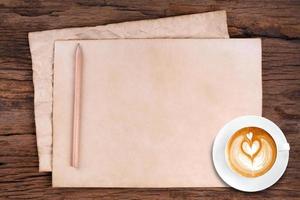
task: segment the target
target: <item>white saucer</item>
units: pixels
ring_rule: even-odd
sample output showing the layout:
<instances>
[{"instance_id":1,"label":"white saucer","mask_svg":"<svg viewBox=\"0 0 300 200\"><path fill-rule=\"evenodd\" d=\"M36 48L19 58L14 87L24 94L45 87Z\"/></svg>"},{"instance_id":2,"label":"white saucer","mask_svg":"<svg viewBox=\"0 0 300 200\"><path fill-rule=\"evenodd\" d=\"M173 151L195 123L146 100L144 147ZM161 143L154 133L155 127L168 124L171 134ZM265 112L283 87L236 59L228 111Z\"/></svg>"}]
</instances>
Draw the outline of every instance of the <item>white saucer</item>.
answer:
<instances>
[{"instance_id":1,"label":"white saucer","mask_svg":"<svg viewBox=\"0 0 300 200\"><path fill-rule=\"evenodd\" d=\"M263 190L271 186L276 183L286 170L289 158L289 145L283 133L278 126L271 121L265 118L258 116L243 116L235 119L226 124L219 132L215 139L213 146L213 160L215 168L220 177L229 185L234 188L243 191L249 192L253 192ZM248 178L240 175L232 171L229 167L226 161L225 156L225 150L228 139L237 131L242 128L251 126L261 128L268 132L273 138L277 146L277 157L275 162L271 169L263 175L258 177L252 178Z\"/></svg>"}]
</instances>

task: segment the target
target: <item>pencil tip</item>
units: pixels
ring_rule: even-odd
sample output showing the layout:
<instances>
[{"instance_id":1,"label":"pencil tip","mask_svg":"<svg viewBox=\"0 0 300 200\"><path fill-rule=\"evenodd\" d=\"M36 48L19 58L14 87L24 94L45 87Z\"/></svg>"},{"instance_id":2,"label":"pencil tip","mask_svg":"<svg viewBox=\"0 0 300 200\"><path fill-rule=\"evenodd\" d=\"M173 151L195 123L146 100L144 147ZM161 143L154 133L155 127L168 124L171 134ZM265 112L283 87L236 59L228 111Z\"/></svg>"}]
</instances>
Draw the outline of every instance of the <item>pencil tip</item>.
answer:
<instances>
[{"instance_id":1,"label":"pencil tip","mask_svg":"<svg viewBox=\"0 0 300 200\"><path fill-rule=\"evenodd\" d=\"M80 43L77 43L76 48L75 52L76 50L76 56L80 56L78 55L81 54L81 48Z\"/></svg>"}]
</instances>

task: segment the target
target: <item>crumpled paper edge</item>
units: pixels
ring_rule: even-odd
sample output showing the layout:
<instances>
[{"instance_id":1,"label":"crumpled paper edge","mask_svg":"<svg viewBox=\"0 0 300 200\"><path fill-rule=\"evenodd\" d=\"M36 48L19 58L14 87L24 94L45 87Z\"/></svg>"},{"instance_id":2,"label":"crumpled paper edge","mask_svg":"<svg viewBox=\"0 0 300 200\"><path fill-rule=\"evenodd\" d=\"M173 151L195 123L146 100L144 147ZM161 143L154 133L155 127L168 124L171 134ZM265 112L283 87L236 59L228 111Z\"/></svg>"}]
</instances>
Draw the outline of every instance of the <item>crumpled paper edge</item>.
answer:
<instances>
[{"instance_id":1,"label":"crumpled paper edge","mask_svg":"<svg viewBox=\"0 0 300 200\"><path fill-rule=\"evenodd\" d=\"M93 27L60 29L37 32L31 32L28 36L32 62L34 93L35 118L37 142L39 161L39 171L52 171L52 105L53 75L53 57L54 41L59 40L90 39L122 39L129 38L133 39L144 38L229 38L227 27L226 11L216 11L214 12L202 13L157 19L126 22Z\"/></svg>"}]
</instances>

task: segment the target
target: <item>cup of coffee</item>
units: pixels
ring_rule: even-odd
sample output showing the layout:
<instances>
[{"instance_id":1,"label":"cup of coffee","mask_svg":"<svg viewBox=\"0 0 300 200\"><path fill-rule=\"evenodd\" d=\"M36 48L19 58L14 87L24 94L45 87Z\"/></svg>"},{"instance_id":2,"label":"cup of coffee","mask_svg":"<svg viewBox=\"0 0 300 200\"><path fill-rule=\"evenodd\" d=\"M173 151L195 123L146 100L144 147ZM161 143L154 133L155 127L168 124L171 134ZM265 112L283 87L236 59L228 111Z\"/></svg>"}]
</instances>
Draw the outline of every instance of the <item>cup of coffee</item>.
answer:
<instances>
[{"instance_id":1,"label":"cup of coffee","mask_svg":"<svg viewBox=\"0 0 300 200\"><path fill-rule=\"evenodd\" d=\"M213 159L216 170L220 177L229 185L237 189L250 192L262 190L274 184L283 174L288 164L289 152L290 147L283 133L277 125L265 118L258 116L244 116L235 119L227 123L219 132L214 142L213 151Z\"/></svg>"},{"instance_id":2,"label":"cup of coffee","mask_svg":"<svg viewBox=\"0 0 300 200\"><path fill-rule=\"evenodd\" d=\"M271 169L275 162L277 157L277 151L282 151L289 150L289 146L287 143L281 144L277 144L273 138L268 132L261 128L255 127L244 127L235 132L229 139L227 143L226 148L225 155L227 163L232 170L242 176L252 178L256 177L261 176Z\"/></svg>"}]
</instances>

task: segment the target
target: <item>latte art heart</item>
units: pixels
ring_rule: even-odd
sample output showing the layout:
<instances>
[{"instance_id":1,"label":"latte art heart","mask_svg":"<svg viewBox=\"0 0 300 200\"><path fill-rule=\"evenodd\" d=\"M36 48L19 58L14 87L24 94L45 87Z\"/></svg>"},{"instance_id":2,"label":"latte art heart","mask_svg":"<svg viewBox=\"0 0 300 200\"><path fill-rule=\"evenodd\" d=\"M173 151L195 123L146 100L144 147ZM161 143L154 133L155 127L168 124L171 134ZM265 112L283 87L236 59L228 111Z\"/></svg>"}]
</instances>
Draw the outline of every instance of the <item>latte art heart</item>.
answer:
<instances>
[{"instance_id":1,"label":"latte art heart","mask_svg":"<svg viewBox=\"0 0 300 200\"><path fill-rule=\"evenodd\" d=\"M257 141L255 141L251 144L250 144L246 141L245 140L242 144L242 149L244 153L252 158L255 154L257 154L260 149L260 143Z\"/></svg>"},{"instance_id":2,"label":"latte art heart","mask_svg":"<svg viewBox=\"0 0 300 200\"><path fill-rule=\"evenodd\" d=\"M246 134L246 137L250 140L252 140L253 134L254 133L250 132Z\"/></svg>"},{"instance_id":3,"label":"latte art heart","mask_svg":"<svg viewBox=\"0 0 300 200\"><path fill-rule=\"evenodd\" d=\"M260 176L267 172L273 165L276 159L277 154L277 150L275 142L271 136L267 132L262 129L255 127L247 127L237 131L229 140L226 147L226 159L228 164L233 171L243 176L250 177L255 177Z\"/></svg>"}]
</instances>

